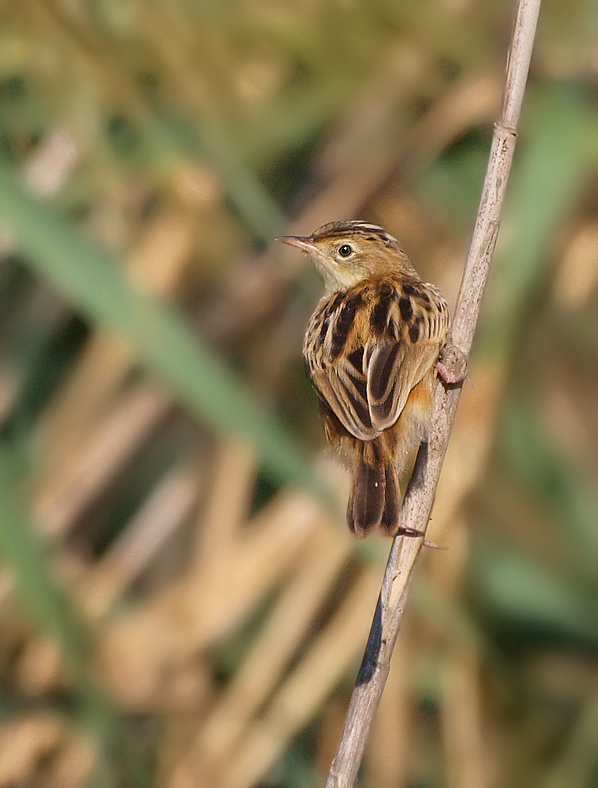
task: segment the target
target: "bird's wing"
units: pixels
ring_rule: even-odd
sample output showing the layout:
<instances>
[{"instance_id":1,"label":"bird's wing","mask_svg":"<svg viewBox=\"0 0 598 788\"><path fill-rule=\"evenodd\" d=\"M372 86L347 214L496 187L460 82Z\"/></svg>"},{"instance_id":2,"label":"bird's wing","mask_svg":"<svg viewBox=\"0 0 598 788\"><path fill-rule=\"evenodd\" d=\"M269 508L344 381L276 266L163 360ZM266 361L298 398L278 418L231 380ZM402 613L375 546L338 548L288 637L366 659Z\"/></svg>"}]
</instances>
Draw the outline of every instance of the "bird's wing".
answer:
<instances>
[{"instance_id":1,"label":"bird's wing","mask_svg":"<svg viewBox=\"0 0 598 788\"><path fill-rule=\"evenodd\" d=\"M368 441L376 437L379 433L372 423L367 396L367 379L362 368L357 367L347 360L343 360L333 366L325 364L310 370L312 380L320 395L326 402L348 432L358 439ZM363 347L360 354L363 355Z\"/></svg>"},{"instance_id":2,"label":"bird's wing","mask_svg":"<svg viewBox=\"0 0 598 788\"><path fill-rule=\"evenodd\" d=\"M409 394L435 362L447 334L449 322L448 310L444 301L436 289L429 285L422 285L417 288L406 288L407 292L399 293L391 302L383 332L366 347L365 355L368 360L366 373L367 379L367 397L372 427L379 432L388 428L395 422L405 406Z\"/></svg>"},{"instance_id":3,"label":"bird's wing","mask_svg":"<svg viewBox=\"0 0 598 788\"><path fill-rule=\"evenodd\" d=\"M404 407L409 393L435 362L448 329L448 312L445 304L435 288L421 285L427 290L410 288L410 296L395 288L381 287L378 301L368 299L371 318L371 336L363 343L356 343L351 318L355 316L355 299L351 302L336 295L323 300L314 315L307 332L304 353L312 380L320 396L329 406L347 431L360 440L370 441L395 422ZM425 298L420 298L421 292L425 293Z\"/></svg>"},{"instance_id":4,"label":"bird's wing","mask_svg":"<svg viewBox=\"0 0 598 788\"><path fill-rule=\"evenodd\" d=\"M364 347L355 334L355 326L360 318L360 313L367 304L364 293L359 289L352 293L336 293L323 299L314 313L307 330L303 351L311 379L320 397L334 413L343 427L356 438L366 441L374 439L378 433L372 425L367 397L367 378L364 357Z\"/></svg>"}]
</instances>

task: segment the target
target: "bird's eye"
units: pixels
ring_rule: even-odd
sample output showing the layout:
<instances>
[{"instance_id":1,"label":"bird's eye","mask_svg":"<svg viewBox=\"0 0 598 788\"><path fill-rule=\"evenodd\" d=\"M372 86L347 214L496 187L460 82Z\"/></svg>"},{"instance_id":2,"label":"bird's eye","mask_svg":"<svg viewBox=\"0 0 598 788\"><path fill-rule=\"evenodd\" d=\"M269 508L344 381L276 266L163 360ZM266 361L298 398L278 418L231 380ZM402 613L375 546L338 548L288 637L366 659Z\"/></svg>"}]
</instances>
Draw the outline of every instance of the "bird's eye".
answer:
<instances>
[{"instance_id":1,"label":"bird's eye","mask_svg":"<svg viewBox=\"0 0 598 788\"><path fill-rule=\"evenodd\" d=\"M350 256L353 252L353 249L351 245L347 244L344 244L339 247L338 252L340 256L346 258Z\"/></svg>"}]
</instances>

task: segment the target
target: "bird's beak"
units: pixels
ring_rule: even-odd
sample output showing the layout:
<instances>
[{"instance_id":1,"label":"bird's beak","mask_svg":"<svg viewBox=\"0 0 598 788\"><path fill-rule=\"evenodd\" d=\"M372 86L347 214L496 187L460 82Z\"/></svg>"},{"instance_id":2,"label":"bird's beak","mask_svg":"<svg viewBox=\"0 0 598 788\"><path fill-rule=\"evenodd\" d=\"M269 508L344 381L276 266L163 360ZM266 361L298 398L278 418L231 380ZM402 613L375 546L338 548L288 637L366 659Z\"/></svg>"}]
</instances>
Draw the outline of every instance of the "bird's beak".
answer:
<instances>
[{"instance_id":1,"label":"bird's beak","mask_svg":"<svg viewBox=\"0 0 598 788\"><path fill-rule=\"evenodd\" d=\"M313 255L318 253L317 247L312 243L308 237L290 236L284 236L276 239L288 245L297 247L303 251Z\"/></svg>"}]
</instances>

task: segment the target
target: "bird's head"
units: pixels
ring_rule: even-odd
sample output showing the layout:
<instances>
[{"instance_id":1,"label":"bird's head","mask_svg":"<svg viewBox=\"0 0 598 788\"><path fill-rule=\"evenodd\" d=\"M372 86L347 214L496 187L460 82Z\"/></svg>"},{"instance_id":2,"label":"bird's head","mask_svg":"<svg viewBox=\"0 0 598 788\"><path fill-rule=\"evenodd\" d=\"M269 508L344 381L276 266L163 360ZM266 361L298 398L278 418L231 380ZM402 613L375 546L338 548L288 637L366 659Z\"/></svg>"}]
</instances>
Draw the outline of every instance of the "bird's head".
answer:
<instances>
[{"instance_id":1,"label":"bird's head","mask_svg":"<svg viewBox=\"0 0 598 788\"><path fill-rule=\"evenodd\" d=\"M399 274L404 273L415 274L414 270L407 256L396 239L379 226L360 221L344 221L325 224L306 237L296 236L285 236L278 239L287 244L294 246L310 254L322 270L329 290L346 289L366 279L392 273Z\"/></svg>"}]
</instances>

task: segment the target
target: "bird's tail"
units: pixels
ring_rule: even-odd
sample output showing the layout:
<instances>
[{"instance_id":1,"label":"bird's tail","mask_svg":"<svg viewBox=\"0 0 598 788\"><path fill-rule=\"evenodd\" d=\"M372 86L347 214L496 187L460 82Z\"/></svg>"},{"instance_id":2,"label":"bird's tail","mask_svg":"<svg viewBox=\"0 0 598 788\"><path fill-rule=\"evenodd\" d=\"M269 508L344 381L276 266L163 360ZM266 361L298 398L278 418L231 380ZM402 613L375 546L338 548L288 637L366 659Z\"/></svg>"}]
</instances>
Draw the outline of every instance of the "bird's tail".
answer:
<instances>
[{"instance_id":1,"label":"bird's tail","mask_svg":"<svg viewBox=\"0 0 598 788\"><path fill-rule=\"evenodd\" d=\"M356 441L353 454L354 461L352 487L348 503L347 518L349 527L358 538L364 537L377 526L383 532L389 535L394 535L397 529L401 503L397 464L395 453L384 439L384 435L369 442Z\"/></svg>"}]
</instances>

